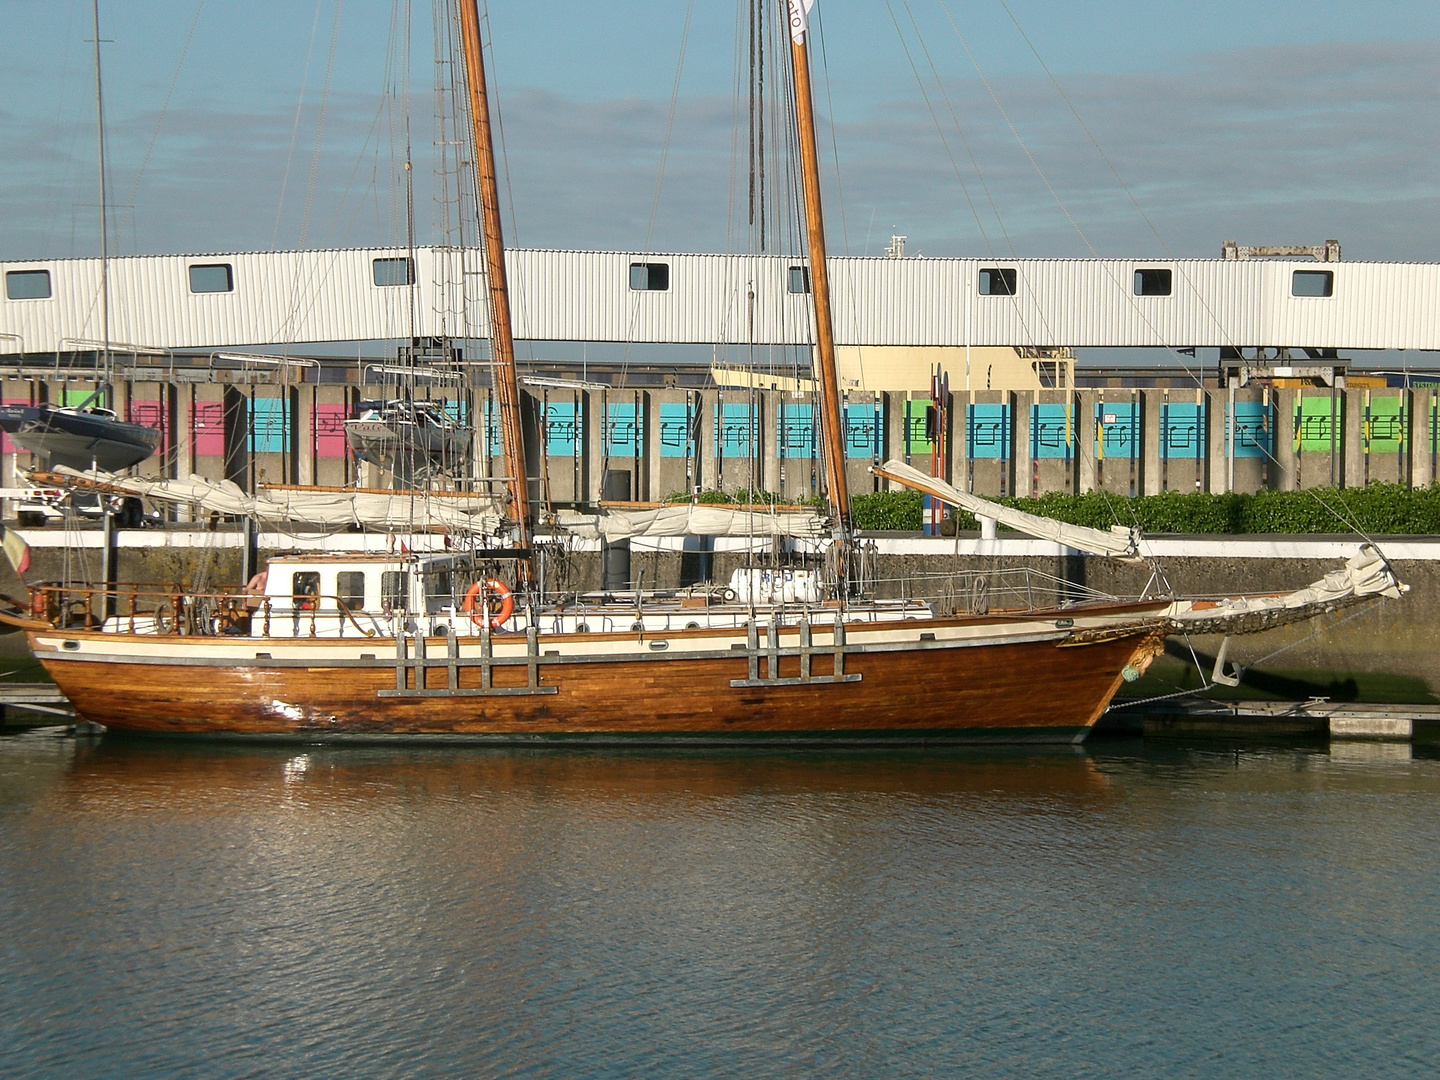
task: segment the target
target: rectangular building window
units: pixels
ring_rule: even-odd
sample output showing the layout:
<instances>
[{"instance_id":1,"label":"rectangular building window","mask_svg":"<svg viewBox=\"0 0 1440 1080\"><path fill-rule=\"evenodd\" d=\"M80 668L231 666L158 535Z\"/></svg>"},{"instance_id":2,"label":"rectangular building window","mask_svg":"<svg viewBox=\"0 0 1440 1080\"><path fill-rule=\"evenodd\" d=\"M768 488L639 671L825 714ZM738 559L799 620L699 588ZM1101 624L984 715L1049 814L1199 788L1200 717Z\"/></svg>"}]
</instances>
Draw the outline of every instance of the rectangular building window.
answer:
<instances>
[{"instance_id":1,"label":"rectangular building window","mask_svg":"<svg viewBox=\"0 0 1440 1080\"><path fill-rule=\"evenodd\" d=\"M49 270L36 270L10 271L5 274L6 292L7 298L11 300L40 299L50 298L52 294Z\"/></svg>"},{"instance_id":2,"label":"rectangular building window","mask_svg":"<svg viewBox=\"0 0 1440 1080\"><path fill-rule=\"evenodd\" d=\"M1017 270L1013 268L981 268L978 277L978 287L980 295L1011 296L1017 295Z\"/></svg>"},{"instance_id":3,"label":"rectangular building window","mask_svg":"<svg viewBox=\"0 0 1440 1080\"><path fill-rule=\"evenodd\" d=\"M788 271L788 291L792 294L807 294L811 292L809 268L804 266L791 266Z\"/></svg>"},{"instance_id":4,"label":"rectangular building window","mask_svg":"<svg viewBox=\"0 0 1440 1080\"><path fill-rule=\"evenodd\" d=\"M188 267L190 292L198 294L203 293L228 293L234 290L232 266L226 262L218 264L195 264Z\"/></svg>"},{"instance_id":5,"label":"rectangular building window","mask_svg":"<svg viewBox=\"0 0 1440 1080\"><path fill-rule=\"evenodd\" d=\"M631 263L630 268L630 288L634 291L667 291L669 287L669 267L667 263Z\"/></svg>"},{"instance_id":6,"label":"rectangular building window","mask_svg":"<svg viewBox=\"0 0 1440 1080\"><path fill-rule=\"evenodd\" d=\"M413 259L407 257L374 258L372 265L373 278L375 286L382 287L407 286L415 283L415 271Z\"/></svg>"},{"instance_id":7,"label":"rectangular building window","mask_svg":"<svg viewBox=\"0 0 1440 1080\"><path fill-rule=\"evenodd\" d=\"M1168 269L1154 269L1137 269L1134 273L1134 295L1139 296L1172 296L1172 271Z\"/></svg>"},{"instance_id":8,"label":"rectangular building window","mask_svg":"<svg viewBox=\"0 0 1440 1080\"><path fill-rule=\"evenodd\" d=\"M1334 271L1320 271L1298 270L1293 272L1292 281L1292 297L1332 297L1334 293Z\"/></svg>"}]
</instances>

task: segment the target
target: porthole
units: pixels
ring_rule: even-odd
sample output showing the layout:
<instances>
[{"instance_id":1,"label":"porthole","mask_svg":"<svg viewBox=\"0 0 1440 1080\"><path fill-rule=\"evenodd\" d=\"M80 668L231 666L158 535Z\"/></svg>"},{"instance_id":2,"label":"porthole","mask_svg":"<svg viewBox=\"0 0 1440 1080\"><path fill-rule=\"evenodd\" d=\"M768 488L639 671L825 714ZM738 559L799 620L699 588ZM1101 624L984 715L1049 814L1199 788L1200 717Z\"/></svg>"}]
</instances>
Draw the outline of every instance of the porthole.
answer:
<instances>
[{"instance_id":1,"label":"porthole","mask_svg":"<svg viewBox=\"0 0 1440 1080\"><path fill-rule=\"evenodd\" d=\"M574 632L583 634L590 632L590 627L584 622L576 624Z\"/></svg>"},{"instance_id":2,"label":"porthole","mask_svg":"<svg viewBox=\"0 0 1440 1080\"><path fill-rule=\"evenodd\" d=\"M686 623L685 629L690 630L700 629L701 625L695 621L690 621Z\"/></svg>"}]
</instances>

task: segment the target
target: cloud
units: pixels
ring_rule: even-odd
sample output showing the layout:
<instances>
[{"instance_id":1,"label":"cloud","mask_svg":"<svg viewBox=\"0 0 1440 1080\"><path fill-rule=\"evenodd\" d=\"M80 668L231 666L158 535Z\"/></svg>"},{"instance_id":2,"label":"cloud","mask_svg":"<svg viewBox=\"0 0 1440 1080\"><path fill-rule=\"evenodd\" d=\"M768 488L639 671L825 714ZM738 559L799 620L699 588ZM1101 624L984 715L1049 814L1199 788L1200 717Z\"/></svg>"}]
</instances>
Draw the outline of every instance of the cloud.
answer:
<instances>
[{"instance_id":1,"label":"cloud","mask_svg":"<svg viewBox=\"0 0 1440 1080\"><path fill-rule=\"evenodd\" d=\"M1010 253L1031 256L1218 254L1221 241L1307 244L1338 236L1348 258L1435 259L1440 251L1440 90L1436 42L1372 45L1342 44L1226 52L1146 75L1092 75L1067 79L1065 90L1160 235L1156 237L1048 81L1006 77L993 85L1025 144L1022 150L980 83L960 80L928 92L977 213L972 213L931 111L915 89L833 119L842 185L835 187L829 118L822 118L822 158L828 174L827 209L832 249L878 253L893 226L928 255ZM747 118L728 99L682 98L665 151L668 103L650 100L577 101L547 90L524 88L504 97L506 173L514 204L512 241L527 246L642 249L747 250ZM170 112L136 199L133 245L143 252L264 248L272 242L294 116L278 104L236 113L218 104ZM306 240L311 246L395 243L403 234L396 145L374 98L332 96ZM77 133L42 129L10 112L0 115L0 143L13 150L0 165L0 257L57 255L57 220L93 212L88 142ZM300 243L315 121L312 114L302 119L278 234L280 247ZM446 216L436 204L429 120L415 123L417 224L422 242ZM155 117L118 118L112 130L117 191L127 198ZM793 197L770 192L770 206L781 208L781 244L795 246ZM789 157L771 142L766 175L783 190ZM1083 241L1047 188L1047 180L1085 234ZM663 154L665 169L658 204L654 196ZM968 153L950 110L962 120Z\"/></svg>"}]
</instances>

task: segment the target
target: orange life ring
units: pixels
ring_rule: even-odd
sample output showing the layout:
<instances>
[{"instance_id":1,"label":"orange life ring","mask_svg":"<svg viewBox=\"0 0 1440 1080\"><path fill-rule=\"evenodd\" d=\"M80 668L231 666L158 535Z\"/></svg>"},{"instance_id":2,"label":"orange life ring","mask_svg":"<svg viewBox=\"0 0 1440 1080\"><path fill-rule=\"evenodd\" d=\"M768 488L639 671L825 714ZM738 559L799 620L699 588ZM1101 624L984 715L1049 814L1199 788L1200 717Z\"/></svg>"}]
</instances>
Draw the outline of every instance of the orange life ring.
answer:
<instances>
[{"instance_id":1,"label":"orange life ring","mask_svg":"<svg viewBox=\"0 0 1440 1080\"><path fill-rule=\"evenodd\" d=\"M489 598L499 597L499 611L490 616L489 624L492 629L497 629L509 620L514 610L514 598L507 586L495 579L485 579L483 586L489 595L485 607L489 607ZM482 589L482 582L478 581L470 586L465 595L462 610L468 614L475 625L481 625L485 617L483 609L477 610L477 601Z\"/></svg>"}]
</instances>

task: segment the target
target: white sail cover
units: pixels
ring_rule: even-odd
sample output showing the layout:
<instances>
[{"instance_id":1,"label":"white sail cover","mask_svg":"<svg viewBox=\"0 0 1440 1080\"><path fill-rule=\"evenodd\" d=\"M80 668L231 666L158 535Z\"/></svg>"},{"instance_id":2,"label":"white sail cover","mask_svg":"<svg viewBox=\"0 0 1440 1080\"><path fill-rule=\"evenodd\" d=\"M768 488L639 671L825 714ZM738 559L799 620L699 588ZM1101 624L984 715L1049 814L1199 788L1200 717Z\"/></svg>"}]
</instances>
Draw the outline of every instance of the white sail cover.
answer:
<instances>
[{"instance_id":1,"label":"white sail cover","mask_svg":"<svg viewBox=\"0 0 1440 1080\"><path fill-rule=\"evenodd\" d=\"M1116 525L1109 532L1084 526L1074 525L1007 507L959 490L940 479L928 476L909 465L893 459L871 470L877 475L925 493L977 516L992 519L1009 528L1036 538L1052 541L1078 550L1111 557L1130 563L1143 563L1138 550L1139 536L1135 530Z\"/></svg>"},{"instance_id":2,"label":"white sail cover","mask_svg":"<svg viewBox=\"0 0 1440 1080\"><path fill-rule=\"evenodd\" d=\"M1410 587L1399 582L1388 564L1371 545L1362 545L1357 555L1348 560L1345 565L1306 587L1284 595L1236 597L1210 601L1182 600L1175 603L1167 614L1177 628L1192 632L1233 632L1263 628L1287 621L1292 614L1303 617L1334 610L1357 600L1375 596L1397 599Z\"/></svg>"},{"instance_id":3,"label":"white sail cover","mask_svg":"<svg viewBox=\"0 0 1440 1080\"><path fill-rule=\"evenodd\" d=\"M267 489L252 498L231 481L214 482L193 474L186 480L156 480L95 471L78 471L61 466L54 471L79 485L176 504L194 505L223 515L250 516L260 523L275 526L304 526L332 529L358 525L381 530L439 530L495 536L504 522L499 503L492 496L454 493L348 491L343 489L308 489L302 487Z\"/></svg>"},{"instance_id":4,"label":"white sail cover","mask_svg":"<svg viewBox=\"0 0 1440 1080\"><path fill-rule=\"evenodd\" d=\"M826 535L825 520L817 513L792 509L779 510L685 503L651 508L603 508L600 514L562 512L556 515L556 525L579 537L612 541L635 538L695 536L820 538Z\"/></svg>"},{"instance_id":5,"label":"white sail cover","mask_svg":"<svg viewBox=\"0 0 1440 1080\"><path fill-rule=\"evenodd\" d=\"M803 40L808 30L808 23L809 13L816 0L788 0L788 13L792 40L799 42Z\"/></svg>"}]
</instances>

